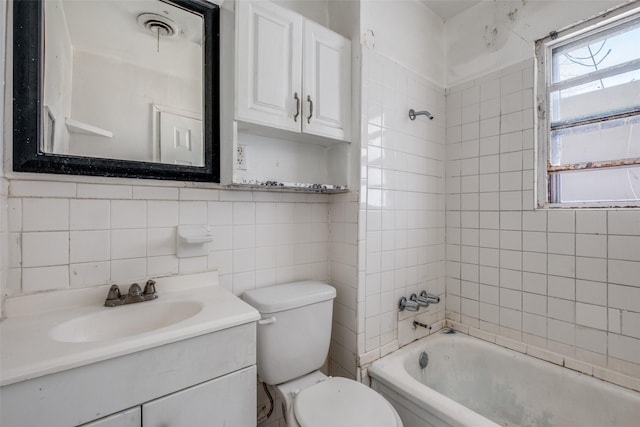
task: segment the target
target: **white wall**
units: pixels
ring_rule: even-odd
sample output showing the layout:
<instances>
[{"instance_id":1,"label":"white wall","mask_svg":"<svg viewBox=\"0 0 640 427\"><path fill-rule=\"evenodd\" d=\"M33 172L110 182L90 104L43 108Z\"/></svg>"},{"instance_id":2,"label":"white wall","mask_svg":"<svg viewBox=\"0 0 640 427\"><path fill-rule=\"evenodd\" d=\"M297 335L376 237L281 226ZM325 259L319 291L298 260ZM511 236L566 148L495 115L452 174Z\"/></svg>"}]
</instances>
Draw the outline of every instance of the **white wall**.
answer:
<instances>
[{"instance_id":1,"label":"white wall","mask_svg":"<svg viewBox=\"0 0 640 427\"><path fill-rule=\"evenodd\" d=\"M46 1L45 6L46 23L45 32L45 42L47 48L44 63L44 79L43 104L49 108L55 120L55 128L53 153L66 154L69 146L69 133L65 126L65 118L71 116L72 77L73 59L73 50L61 1Z\"/></svg>"},{"instance_id":2,"label":"white wall","mask_svg":"<svg viewBox=\"0 0 640 427\"><path fill-rule=\"evenodd\" d=\"M153 158L152 115L152 104L154 104L194 113L201 114L202 104L202 84L200 80L188 80L159 71L141 67L115 59L76 50L73 57L73 83L71 109L71 118L113 132L113 138L76 134L72 134L70 139L69 154L132 160L148 161Z\"/></svg>"},{"instance_id":3,"label":"white wall","mask_svg":"<svg viewBox=\"0 0 640 427\"><path fill-rule=\"evenodd\" d=\"M607 9L623 3L621 0L574 0L552 1L544 0L532 1L503 0L499 1L485 1L446 21L444 35L447 66L447 87L451 87L461 82L481 76L489 72L517 63L534 56L534 41L563 28L593 16Z\"/></svg>"},{"instance_id":4,"label":"white wall","mask_svg":"<svg viewBox=\"0 0 640 427\"><path fill-rule=\"evenodd\" d=\"M328 26L328 1L324 0L275 0L274 3L291 10L313 21L325 26ZM237 0L242 1L244 0Z\"/></svg>"},{"instance_id":5,"label":"white wall","mask_svg":"<svg viewBox=\"0 0 640 427\"><path fill-rule=\"evenodd\" d=\"M446 73L444 51L444 36L442 20L418 0L402 0L398 1L384 0L362 0L362 33L372 30L375 41L374 50L382 55L393 59L407 69L427 78L441 87L445 87L446 79Z\"/></svg>"}]
</instances>

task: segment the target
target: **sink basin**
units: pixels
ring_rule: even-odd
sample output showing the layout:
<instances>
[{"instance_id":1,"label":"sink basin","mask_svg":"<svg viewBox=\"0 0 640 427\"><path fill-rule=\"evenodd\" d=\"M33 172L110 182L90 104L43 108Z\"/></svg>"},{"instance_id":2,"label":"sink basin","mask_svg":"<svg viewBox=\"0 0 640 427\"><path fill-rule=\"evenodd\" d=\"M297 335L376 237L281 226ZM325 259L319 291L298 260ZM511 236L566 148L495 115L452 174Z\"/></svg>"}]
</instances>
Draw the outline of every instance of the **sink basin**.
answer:
<instances>
[{"instance_id":1,"label":"sink basin","mask_svg":"<svg viewBox=\"0 0 640 427\"><path fill-rule=\"evenodd\" d=\"M169 302L151 301L112 308L103 307L100 311L80 316L60 324L51 329L50 335L55 341L73 343L88 343L129 337L163 328L185 320L199 313L203 307L201 303L193 301L173 301Z\"/></svg>"}]
</instances>

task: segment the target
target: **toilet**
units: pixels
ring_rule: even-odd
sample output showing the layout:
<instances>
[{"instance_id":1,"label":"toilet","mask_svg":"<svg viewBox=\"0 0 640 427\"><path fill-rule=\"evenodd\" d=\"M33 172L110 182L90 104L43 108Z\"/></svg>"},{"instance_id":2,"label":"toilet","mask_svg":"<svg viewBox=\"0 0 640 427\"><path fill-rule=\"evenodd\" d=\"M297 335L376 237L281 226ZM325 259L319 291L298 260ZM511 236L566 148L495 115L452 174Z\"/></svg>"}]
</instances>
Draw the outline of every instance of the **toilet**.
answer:
<instances>
[{"instance_id":1,"label":"toilet","mask_svg":"<svg viewBox=\"0 0 640 427\"><path fill-rule=\"evenodd\" d=\"M328 377L319 371L327 357L330 343L333 301L336 295L335 289L328 284L315 281L306 281L261 288L245 292L241 298L260 312L261 316L257 326L257 374L263 382L276 387L277 393L283 403L283 412L287 427L402 427L402 423L395 409L378 393L357 381L338 377Z\"/></svg>"}]
</instances>

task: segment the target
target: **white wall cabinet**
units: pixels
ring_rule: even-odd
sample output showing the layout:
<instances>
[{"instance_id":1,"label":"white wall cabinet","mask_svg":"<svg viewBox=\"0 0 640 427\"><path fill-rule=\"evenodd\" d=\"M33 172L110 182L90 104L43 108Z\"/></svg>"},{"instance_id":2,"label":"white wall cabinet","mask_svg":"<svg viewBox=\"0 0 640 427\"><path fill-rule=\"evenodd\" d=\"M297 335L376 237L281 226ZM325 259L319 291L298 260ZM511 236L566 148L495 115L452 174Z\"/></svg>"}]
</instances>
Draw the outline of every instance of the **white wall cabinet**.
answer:
<instances>
[{"instance_id":1,"label":"white wall cabinet","mask_svg":"<svg viewBox=\"0 0 640 427\"><path fill-rule=\"evenodd\" d=\"M241 1L236 3L236 54L237 85L236 104L236 119L291 131L300 131L301 115L294 116L294 110L301 107L302 91L302 36L303 18L295 13L266 2Z\"/></svg>"},{"instance_id":2,"label":"white wall cabinet","mask_svg":"<svg viewBox=\"0 0 640 427\"><path fill-rule=\"evenodd\" d=\"M351 50L350 41L330 30L307 19L304 23L303 68L303 89L304 98L303 109L302 132L347 141L351 140Z\"/></svg>"},{"instance_id":3,"label":"white wall cabinet","mask_svg":"<svg viewBox=\"0 0 640 427\"><path fill-rule=\"evenodd\" d=\"M346 141L351 140L351 44L349 40L334 32L293 12L268 2L241 1L236 3L236 68L237 72L236 91L236 119L265 126Z\"/></svg>"},{"instance_id":4,"label":"white wall cabinet","mask_svg":"<svg viewBox=\"0 0 640 427\"><path fill-rule=\"evenodd\" d=\"M222 182L232 187L327 192L339 192L348 190L350 144L352 133L351 42L343 36L292 11L269 2L248 0L235 3L235 10L223 9L221 14L222 68L223 81L235 83L221 88L223 102L232 109L221 108L222 157Z\"/></svg>"}]
</instances>

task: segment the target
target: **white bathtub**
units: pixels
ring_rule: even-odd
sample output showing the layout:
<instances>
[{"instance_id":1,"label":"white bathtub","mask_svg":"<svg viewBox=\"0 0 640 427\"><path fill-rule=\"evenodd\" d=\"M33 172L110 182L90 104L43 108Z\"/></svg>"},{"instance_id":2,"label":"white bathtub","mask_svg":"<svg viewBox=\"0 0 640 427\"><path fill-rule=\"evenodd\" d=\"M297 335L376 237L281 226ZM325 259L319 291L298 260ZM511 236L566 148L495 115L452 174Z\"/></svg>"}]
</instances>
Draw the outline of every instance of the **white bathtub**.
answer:
<instances>
[{"instance_id":1,"label":"white bathtub","mask_svg":"<svg viewBox=\"0 0 640 427\"><path fill-rule=\"evenodd\" d=\"M640 393L635 392L523 354L459 333L452 334L438 333L407 346L375 362L369 369L373 388L386 397L398 411L405 427L450 426L481 427L511 426L560 427L640 427ZM421 352L426 352L430 361L425 369L419 368L418 359Z\"/></svg>"}]
</instances>

